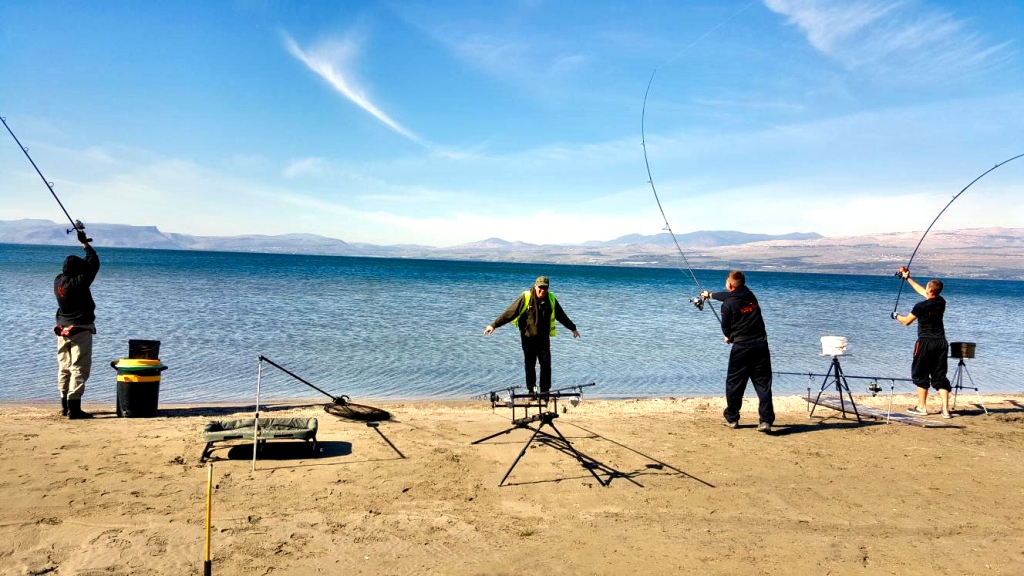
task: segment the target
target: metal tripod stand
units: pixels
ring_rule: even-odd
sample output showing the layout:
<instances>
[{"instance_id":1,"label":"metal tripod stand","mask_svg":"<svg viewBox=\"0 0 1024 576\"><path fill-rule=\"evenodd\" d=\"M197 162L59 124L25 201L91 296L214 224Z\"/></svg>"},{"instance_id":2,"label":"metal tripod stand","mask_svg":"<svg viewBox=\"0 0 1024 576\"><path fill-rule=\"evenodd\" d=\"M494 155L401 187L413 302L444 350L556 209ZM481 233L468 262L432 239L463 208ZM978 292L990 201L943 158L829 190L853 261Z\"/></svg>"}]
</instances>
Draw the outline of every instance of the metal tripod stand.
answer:
<instances>
[{"instance_id":1,"label":"metal tripod stand","mask_svg":"<svg viewBox=\"0 0 1024 576\"><path fill-rule=\"evenodd\" d=\"M571 455L587 469L602 486L607 486L610 481L606 482L595 472L595 468L601 468L601 464L578 451L572 444L557 428L553 422L558 416L557 399L564 397L578 398L583 394L579 391L566 393L566 392L555 391L550 393L538 395L510 393L507 405L513 409L512 426L506 429L472 442L472 444L478 444L518 429L526 429L534 431L498 484L502 486L536 438L542 435L556 449ZM521 418L515 418L515 408L523 408L527 414ZM545 426L550 427L554 434L542 430ZM535 409L536 413L530 414L530 409ZM553 400L552 405L549 409L549 400ZM530 425L539 422L536 427Z\"/></svg>"},{"instance_id":2,"label":"metal tripod stand","mask_svg":"<svg viewBox=\"0 0 1024 576\"><path fill-rule=\"evenodd\" d=\"M988 412L982 401L979 388L974 384L973 379L967 370L966 364L962 356L958 358L959 361L952 379L953 400L951 410L955 409L957 397L960 390L965 388L974 390L978 398L978 402L987 416ZM963 377L966 373L970 386L963 385Z\"/></svg>"},{"instance_id":3,"label":"metal tripod stand","mask_svg":"<svg viewBox=\"0 0 1024 576\"><path fill-rule=\"evenodd\" d=\"M839 396L841 410L844 420L846 417L846 403L842 394L845 392L848 398L853 412L856 416L858 423L862 423L862 421L844 375L837 355L832 355L830 367L824 378L808 418L812 417L823 392L830 386L830 378L834 384Z\"/></svg>"}]
</instances>

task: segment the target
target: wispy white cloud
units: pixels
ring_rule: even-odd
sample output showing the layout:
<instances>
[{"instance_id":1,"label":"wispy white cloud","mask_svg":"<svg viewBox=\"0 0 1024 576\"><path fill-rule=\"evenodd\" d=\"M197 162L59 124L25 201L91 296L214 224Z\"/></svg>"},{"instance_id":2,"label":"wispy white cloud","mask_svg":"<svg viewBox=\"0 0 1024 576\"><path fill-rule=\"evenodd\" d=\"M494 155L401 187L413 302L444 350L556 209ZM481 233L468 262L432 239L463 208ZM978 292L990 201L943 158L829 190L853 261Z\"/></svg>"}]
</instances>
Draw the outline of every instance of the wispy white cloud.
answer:
<instances>
[{"instance_id":1,"label":"wispy white cloud","mask_svg":"<svg viewBox=\"0 0 1024 576\"><path fill-rule=\"evenodd\" d=\"M479 4L477 13L473 9L460 10L458 16L433 9L420 9L407 5L392 5L395 14L449 51L454 57L486 75L500 80L532 95L546 95L563 90L566 85L579 78L593 63L592 51L575 40L572 34L552 34L536 28L506 26L507 19L517 20L537 10L539 4L525 2L505 6L510 12L497 17L491 10L504 10L487 3ZM607 43L603 29L593 33Z\"/></svg>"},{"instance_id":2,"label":"wispy white cloud","mask_svg":"<svg viewBox=\"0 0 1024 576\"><path fill-rule=\"evenodd\" d=\"M352 62L359 51L359 43L352 35L340 40L325 41L303 50L293 38L285 34L284 39L285 46L289 53L326 81L340 94L404 137L424 147L432 148L425 140L393 119L370 100L355 80L351 71Z\"/></svg>"},{"instance_id":3,"label":"wispy white cloud","mask_svg":"<svg viewBox=\"0 0 1024 576\"><path fill-rule=\"evenodd\" d=\"M307 176L313 176L322 174L324 161L321 157L311 157L291 161L281 174L286 178L291 179Z\"/></svg>"},{"instance_id":4,"label":"wispy white cloud","mask_svg":"<svg viewBox=\"0 0 1024 576\"><path fill-rule=\"evenodd\" d=\"M801 30L815 49L843 64L846 68L907 79L933 78L937 76L964 75L985 71L1007 63L1012 56L1012 41L993 42L971 31L969 23L947 13L925 10L912 1L885 2L877 0L764 0L765 5L772 11L787 17L787 21Z\"/></svg>"},{"instance_id":5,"label":"wispy white cloud","mask_svg":"<svg viewBox=\"0 0 1024 576\"><path fill-rule=\"evenodd\" d=\"M900 6L901 2L809 2L805 0L765 0L765 4L770 10L788 17L788 22L803 30L812 46L825 54L834 55L843 43L856 36L869 26Z\"/></svg>"},{"instance_id":6,"label":"wispy white cloud","mask_svg":"<svg viewBox=\"0 0 1024 576\"><path fill-rule=\"evenodd\" d=\"M359 53L360 43L353 34L342 39L325 41L304 49L292 38L285 33L284 38L285 46L289 53L326 81L337 92L376 118L394 131L411 141L425 148L435 155L452 159L464 159L473 157L475 152L450 148L427 140L393 119L378 106L372 102L356 79L353 70L353 62Z\"/></svg>"},{"instance_id":7,"label":"wispy white cloud","mask_svg":"<svg viewBox=\"0 0 1024 576\"><path fill-rule=\"evenodd\" d=\"M581 53L540 40L481 33L471 33L452 27L446 27L433 33L443 44L462 60L483 72L531 92L547 92L556 89L575 76L590 63L590 58Z\"/></svg>"}]
</instances>

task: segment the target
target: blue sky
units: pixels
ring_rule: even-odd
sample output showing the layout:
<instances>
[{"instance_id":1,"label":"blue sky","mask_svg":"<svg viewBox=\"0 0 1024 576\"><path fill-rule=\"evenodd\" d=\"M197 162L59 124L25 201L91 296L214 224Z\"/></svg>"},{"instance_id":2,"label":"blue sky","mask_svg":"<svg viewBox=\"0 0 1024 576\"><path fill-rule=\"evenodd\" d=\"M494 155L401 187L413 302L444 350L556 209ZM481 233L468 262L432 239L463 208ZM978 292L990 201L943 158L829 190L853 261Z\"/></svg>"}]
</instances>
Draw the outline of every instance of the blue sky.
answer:
<instances>
[{"instance_id":1,"label":"blue sky","mask_svg":"<svg viewBox=\"0 0 1024 576\"><path fill-rule=\"evenodd\" d=\"M358 242L450 245L494 237L538 243L570 243L660 232L663 224L648 183L640 137L643 95L654 70L644 126L652 175L675 232L728 229L763 233L818 232L828 237L924 229L954 193L987 168L1024 151L1024 3L1011 0L972 2L842 0L677 1L339 2L62 2L9 0L0 4L0 110L74 216L85 221L157 226L164 231L206 235L307 232ZM1023 221L1024 163L1023 159L1000 168L978 183L943 216L936 228L1019 227ZM64 217L9 135L0 133L0 219Z\"/></svg>"}]
</instances>

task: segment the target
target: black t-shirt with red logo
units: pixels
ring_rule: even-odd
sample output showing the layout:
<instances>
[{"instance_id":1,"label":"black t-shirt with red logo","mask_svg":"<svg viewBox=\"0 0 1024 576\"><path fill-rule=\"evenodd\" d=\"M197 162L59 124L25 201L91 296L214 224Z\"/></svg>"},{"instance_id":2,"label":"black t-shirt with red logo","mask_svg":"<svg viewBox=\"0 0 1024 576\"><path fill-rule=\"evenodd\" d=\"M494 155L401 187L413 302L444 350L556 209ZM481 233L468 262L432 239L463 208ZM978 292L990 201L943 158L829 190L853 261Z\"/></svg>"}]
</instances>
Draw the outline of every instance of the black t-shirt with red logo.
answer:
<instances>
[{"instance_id":1,"label":"black t-shirt with red logo","mask_svg":"<svg viewBox=\"0 0 1024 576\"><path fill-rule=\"evenodd\" d=\"M917 319L918 323L918 338L928 338L945 339L943 317L946 305L946 302L940 295L920 302L914 306L911 312Z\"/></svg>"},{"instance_id":2,"label":"black t-shirt with red logo","mask_svg":"<svg viewBox=\"0 0 1024 576\"><path fill-rule=\"evenodd\" d=\"M712 298L722 301L721 311L722 333L733 343L754 343L767 341L767 334L757 297L744 285L736 288L731 292L718 292L712 294Z\"/></svg>"}]
</instances>

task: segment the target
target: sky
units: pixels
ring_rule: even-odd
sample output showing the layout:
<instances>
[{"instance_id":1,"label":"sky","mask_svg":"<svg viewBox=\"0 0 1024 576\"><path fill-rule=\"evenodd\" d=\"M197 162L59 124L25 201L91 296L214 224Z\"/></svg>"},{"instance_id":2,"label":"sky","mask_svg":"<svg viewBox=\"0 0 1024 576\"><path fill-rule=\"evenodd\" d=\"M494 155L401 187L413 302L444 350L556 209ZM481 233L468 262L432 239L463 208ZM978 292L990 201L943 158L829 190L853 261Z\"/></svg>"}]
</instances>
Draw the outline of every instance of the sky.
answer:
<instances>
[{"instance_id":1,"label":"sky","mask_svg":"<svg viewBox=\"0 0 1024 576\"><path fill-rule=\"evenodd\" d=\"M668 221L675 233L722 229L775 234L809 232L838 236L924 230L951 197L989 167L1024 152L1024 4L1018 0L958 1L914 0L600 1L288 1L158 2L7 0L0 4L0 110L73 217L84 221L155 226L166 232L206 235L312 233L354 242L448 246L487 239L563 244L661 232L665 225L649 182L645 159ZM1024 158L989 173L950 207L934 229L1023 226ZM0 219L65 219L49 191L5 130L0 133Z\"/></svg>"}]
</instances>

